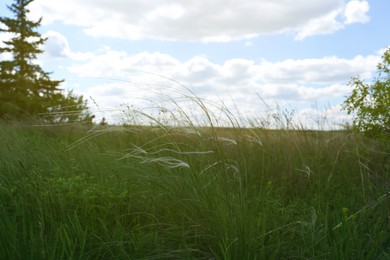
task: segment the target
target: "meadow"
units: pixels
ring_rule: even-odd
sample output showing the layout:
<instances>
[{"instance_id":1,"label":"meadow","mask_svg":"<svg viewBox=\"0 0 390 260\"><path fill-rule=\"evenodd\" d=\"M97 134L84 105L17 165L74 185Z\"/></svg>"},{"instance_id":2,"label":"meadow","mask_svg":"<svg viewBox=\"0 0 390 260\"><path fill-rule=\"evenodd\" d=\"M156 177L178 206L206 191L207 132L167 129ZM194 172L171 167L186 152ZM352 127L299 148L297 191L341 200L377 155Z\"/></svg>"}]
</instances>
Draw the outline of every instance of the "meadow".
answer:
<instances>
[{"instance_id":1,"label":"meadow","mask_svg":"<svg viewBox=\"0 0 390 260\"><path fill-rule=\"evenodd\" d=\"M0 128L0 258L5 259L390 259L390 150L388 141L370 139L348 130L314 131L297 128L272 130L261 127L241 127L235 123L228 127L184 125L168 126L162 123L147 126L133 125L87 125L40 126L19 122L10 123L2 122Z\"/></svg>"}]
</instances>

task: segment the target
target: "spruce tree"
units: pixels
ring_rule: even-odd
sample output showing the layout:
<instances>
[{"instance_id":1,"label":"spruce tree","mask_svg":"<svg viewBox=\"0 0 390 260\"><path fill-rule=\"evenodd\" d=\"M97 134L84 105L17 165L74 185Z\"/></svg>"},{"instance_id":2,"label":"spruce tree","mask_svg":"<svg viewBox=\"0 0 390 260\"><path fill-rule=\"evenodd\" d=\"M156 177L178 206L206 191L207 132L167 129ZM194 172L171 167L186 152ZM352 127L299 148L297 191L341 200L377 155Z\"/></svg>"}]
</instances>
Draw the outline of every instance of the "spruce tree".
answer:
<instances>
[{"instance_id":1,"label":"spruce tree","mask_svg":"<svg viewBox=\"0 0 390 260\"><path fill-rule=\"evenodd\" d=\"M6 7L14 14L15 18L0 17L0 22L2 25L0 28L0 33L10 33L14 36L9 40L3 42L5 47L0 48L0 53L8 53L12 54L13 60L0 60L0 117L14 118L20 119L42 115L46 115L45 121L55 122L82 121L86 120L90 122L92 118L87 111L87 103L82 96L78 97L71 92L65 95L60 87L62 80L52 80L49 73L44 71L39 65L33 62L43 50L40 48L48 38L43 38L37 30L41 23L42 17L37 21L30 21L27 16L29 12L28 5L34 0L15 0L13 4ZM72 113L64 113L73 108Z\"/></svg>"}]
</instances>

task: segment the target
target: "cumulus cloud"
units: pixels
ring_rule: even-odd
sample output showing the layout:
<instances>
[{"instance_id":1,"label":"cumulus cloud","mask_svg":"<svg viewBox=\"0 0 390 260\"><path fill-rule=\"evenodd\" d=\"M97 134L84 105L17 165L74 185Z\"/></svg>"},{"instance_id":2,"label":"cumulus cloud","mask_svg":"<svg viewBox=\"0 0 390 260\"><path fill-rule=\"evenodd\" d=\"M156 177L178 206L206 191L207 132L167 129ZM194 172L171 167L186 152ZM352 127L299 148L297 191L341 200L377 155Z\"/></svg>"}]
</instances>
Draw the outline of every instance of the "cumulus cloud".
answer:
<instances>
[{"instance_id":1,"label":"cumulus cloud","mask_svg":"<svg viewBox=\"0 0 390 260\"><path fill-rule=\"evenodd\" d=\"M308 21L303 27L299 29L295 39L298 40L302 40L307 37L314 35L319 35L330 34L342 29L347 25L354 23L364 23L368 22L370 18L367 14L369 10L369 5L367 1L351 0L342 7L340 7L322 16L317 17Z\"/></svg>"},{"instance_id":2,"label":"cumulus cloud","mask_svg":"<svg viewBox=\"0 0 390 260\"><path fill-rule=\"evenodd\" d=\"M321 35L330 34L344 28L344 24L340 22L338 18L340 11L333 11L333 12L317 18L309 20L306 24L299 29L296 37L294 38L297 40L302 40L307 37L314 35Z\"/></svg>"},{"instance_id":3,"label":"cumulus cloud","mask_svg":"<svg viewBox=\"0 0 390 260\"><path fill-rule=\"evenodd\" d=\"M370 19L367 13L369 10L369 5L367 1L362 1L355 0L348 2L345 8L344 13L346 19L345 23L347 24L356 23L365 23L369 21Z\"/></svg>"},{"instance_id":4,"label":"cumulus cloud","mask_svg":"<svg viewBox=\"0 0 390 260\"><path fill-rule=\"evenodd\" d=\"M295 82L299 84L319 84L334 83L342 81L352 76L360 76L364 78L370 78L372 69L374 69L379 60L377 56L368 56L364 57L359 55L351 59L344 59L333 56L331 57L325 57L318 59L303 59L297 60L289 59L273 63L265 61L260 64L261 65L260 74L265 81L271 83L284 83Z\"/></svg>"},{"instance_id":5,"label":"cumulus cloud","mask_svg":"<svg viewBox=\"0 0 390 260\"><path fill-rule=\"evenodd\" d=\"M210 101L213 105L222 102L234 111L237 106L241 113L247 115L254 115L261 111L259 95L268 103L303 105L307 106L315 102L325 103L340 102L350 91L347 83L352 76L360 76L369 78L381 56L359 56L349 59L344 59L336 57L328 57L296 60L290 59L274 62L264 60L258 61L246 59L233 59L220 63L214 63L205 56L195 56L185 61L180 61L170 55L158 52L144 52L132 55L106 48L98 54L93 54L88 60L76 61L68 68L72 74L85 78L94 77L97 81L89 87L83 89L82 94L93 97L99 105L112 108L124 103L128 103L140 107L145 106L145 100L153 100L157 102L162 95L176 95L187 91L185 86L192 90L196 95Z\"/></svg>"},{"instance_id":6,"label":"cumulus cloud","mask_svg":"<svg viewBox=\"0 0 390 260\"><path fill-rule=\"evenodd\" d=\"M319 84L333 84L339 82L344 81L352 76L360 76L364 78L369 78L379 59L378 55L366 56L358 55L351 59L345 59L334 56L312 59L290 59L274 62L263 60L257 62L253 60L245 59L230 59L221 64L214 63L205 56L196 56L186 61L182 62L170 55L157 52L143 52L131 55L121 51L117 51L107 48L98 54L90 54L90 58L83 63L75 64L69 68L71 72L80 76L123 77L123 75L133 75L138 72L160 75L180 81L187 82L192 85L203 84L206 82L217 85L247 85L251 83L256 82L263 84L289 84L293 83L298 85Z\"/></svg>"},{"instance_id":7,"label":"cumulus cloud","mask_svg":"<svg viewBox=\"0 0 390 260\"><path fill-rule=\"evenodd\" d=\"M36 0L31 5L32 15L37 17L43 16L45 25L59 20L64 23L83 27L87 34L97 37L104 37L125 38L133 40L147 38L173 40L220 41L225 42L238 39L248 39L259 35L286 32L297 32L297 39L302 39L311 35L332 33L351 23L366 22L368 18L367 14L369 6L367 1L361 1L353 0L346 3L342 0L308 0L286 1L264 0L260 1L222 0L209 1L205 0L190 0L186 1L172 0L147 1L141 0L118 1L102 0L68 0L66 4L58 0Z\"/></svg>"},{"instance_id":8,"label":"cumulus cloud","mask_svg":"<svg viewBox=\"0 0 390 260\"><path fill-rule=\"evenodd\" d=\"M60 58L67 57L71 52L67 38L65 36L58 32L53 31L49 31L42 35L44 37L48 39L45 43L44 50L44 54L49 58Z\"/></svg>"},{"instance_id":9,"label":"cumulus cloud","mask_svg":"<svg viewBox=\"0 0 390 260\"><path fill-rule=\"evenodd\" d=\"M74 52L71 48L69 44L68 40L64 35L59 32L54 31L50 30L41 36L48 39L47 40L44 45L44 52L42 56L46 59L66 58L70 58L72 60L82 61L90 59L95 56L90 52ZM104 47L101 51L105 51Z\"/></svg>"}]
</instances>

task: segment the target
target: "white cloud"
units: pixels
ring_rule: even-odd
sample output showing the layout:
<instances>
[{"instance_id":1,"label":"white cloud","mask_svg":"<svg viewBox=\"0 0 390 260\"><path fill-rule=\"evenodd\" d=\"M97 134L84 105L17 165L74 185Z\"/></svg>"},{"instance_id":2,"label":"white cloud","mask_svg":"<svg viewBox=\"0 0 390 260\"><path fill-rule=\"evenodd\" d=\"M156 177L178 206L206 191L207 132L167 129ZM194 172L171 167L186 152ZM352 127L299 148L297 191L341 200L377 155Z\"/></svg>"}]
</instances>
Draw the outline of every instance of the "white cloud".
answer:
<instances>
[{"instance_id":1,"label":"white cloud","mask_svg":"<svg viewBox=\"0 0 390 260\"><path fill-rule=\"evenodd\" d=\"M205 56L197 56L182 62L169 55L157 52L144 52L133 55L105 48L101 52L92 56L88 60L76 61L68 68L73 74L84 78L95 77L95 82L84 89L78 89L85 97L92 96L100 106L108 108L118 107L120 104L127 103L133 104L137 107L147 107L145 100L160 102L162 94L175 97L188 91L182 86L187 87L197 95L215 104L222 101L233 111L237 106L241 113L249 116L254 115L264 109L257 95L261 96L267 103L277 103L283 106L289 104L300 107L309 106L315 102L326 103L340 102L351 90L346 85L351 77L355 76L370 77L380 58L379 56L357 56L351 59L343 59L335 57L326 57L315 59L294 60L290 59L277 62L247 60L249 59L232 59L220 64L212 62Z\"/></svg>"},{"instance_id":2,"label":"white cloud","mask_svg":"<svg viewBox=\"0 0 390 260\"><path fill-rule=\"evenodd\" d=\"M157 7L145 15L145 17L148 22L152 22L161 19L166 19L177 20L181 18L185 12L185 9L181 6L177 4L167 4L169 5L164 5Z\"/></svg>"},{"instance_id":3,"label":"white cloud","mask_svg":"<svg viewBox=\"0 0 390 260\"><path fill-rule=\"evenodd\" d=\"M257 89L259 90L265 99L277 100L280 102L313 102L326 100L330 100L335 98L339 98L346 94L350 90L347 86L340 83L335 84L331 84L320 87L313 87L306 85L300 85L291 83L289 84L272 84L258 85Z\"/></svg>"},{"instance_id":4,"label":"white cloud","mask_svg":"<svg viewBox=\"0 0 390 260\"><path fill-rule=\"evenodd\" d=\"M85 64L75 65L70 68L70 71L81 76L91 76L114 77L122 77L125 75L133 74L135 72L147 72L163 74L166 73L171 73L172 68L179 67L180 65L179 61L169 55L156 52L157 53L142 52L129 57L126 52L120 51L114 51L109 48L101 49L102 52L98 54L90 54ZM75 55L75 60L77 59L77 55Z\"/></svg>"},{"instance_id":5,"label":"white cloud","mask_svg":"<svg viewBox=\"0 0 390 260\"><path fill-rule=\"evenodd\" d=\"M338 22L338 16L340 12L341 11L334 11L321 17L316 18L309 21L301 28L300 28L296 37L296 40L302 40L308 36L329 34L333 33L345 27L344 26L339 20Z\"/></svg>"},{"instance_id":6,"label":"white cloud","mask_svg":"<svg viewBox=\"0 0 390 260\"><path fill-rule=\"evenodd\" d=\"M351 0L342 7L340 7L322 16L317 17L308 21L302 28L298 29L298 33L295 39L298 40L302 40L307 37L314 35L319 35L330 34L342 29L347 25L354 23L364 23L368 22L370 18L367 14L369 10L369 3L366 1L355 0Z\"/></svg>"},{"instance_id":7,"label":"white cloud","mask_svg":"<svg viewBox=\"0 0 390 260\"><path fill-rule=\"evenodd\" d=\"M282 61L274 62L263 60L258 62L246 59L230 59L221 64L214 63L205 56L196 56L186 61L182 62L170 55L157 52L145 52L129 55L125 52L112 50L106 47L97 54L89 54L88 59L75 63L68 69L73 73L83 77L89 76L98 77L115 77L122 78L138 76L142 74L144 78L153 78L154 75L164 81L168 78L182 82L191 86L209 86L209 88L217 88L228 89L232 87L250 85L255 83L259 85L284 85L305 86L309 85L316 86L330 85L340 83L347 83L350 77L357 76L369 78L380 59L379 55L365 56L358 55L351 59L344 59L333 56L314 59L287 59ZM76 54L74 60L76 61Z\"/></svg>"},{"instance_id":8,"label":"white cloud","mask_svg":"<svg viewBox=\"0 0 390 260\"><path fill-rule=\"evenodd\" d=\"M344 14L346 19L345 23L347 24L356 23L365 23L369 21L370 19L367 13L369 10L369 5L367 1L363 1L353 0L349 2L348 2L345 8Z\"/></svg>"},{"instance_id":9,"label":"white cloud","mask_svg":"<svg viewBox=\"0 0 390 260\"><path fill-rule=\"evenodd\" d=\"M177 40L199 40L208 42L213 41L225 42L238 39L249 39L264 34L288 32L297 32L297 39L302 39L311 35L332 33L343 28L348 24L358 22L366 22L368 18L367 13L369 6L367 1L361 1L353 0L346 3L342 0L300 0L292 1L272 0L252 1L232 0L228 1L222 0L188 0L184 3L178 0L162 0L154 1L134 0L122 1L101 0L97 1L87 0L68 0L65 5L61 0L36 0L31 5L32 15L36 17L43 16L45 25L59 20L66 24L83 27L87 34L97 37L127 38L133 40L145 38Z\"/></svg>"},{"instance_id":10,"label":"white cloud","mask_svg":"<svg viewBox=\"0 0 390 260\"><path fill-rule=\"evenodd\" d=\"M370 72L374 69L379 60L379 56L368 56L364 57L359 55L351 59L344 59L333 56L331 57L325 57L318 59L306 59L296 60L288 59L283 61L271 63L264 60L261 64L260 74L265 81L269 83L288 83L295 82L298 84L322 84L339 82L354 76L360 76L364 78L368 78L371 76Z\"/></svg>"},{"instance_id":11,"label":"white cloud","mask_svg":"<svg viewBox=\"0 0 390 260\"><path fill-rule=\"evenodd\" d=\"M44 55L49 58L60 58L68 56L71 52L67 38L65 36L58 32L53 31L49 31L42 35L44 37L48 39L45 43L44 50Z\"/></svg>"},{"instance_id":12,"label":"white cloud","mask_svg":"<svg viewBox=\"0 0 390 260\"><path fill-rule=\"evenodd\" d=\"M62 34L58 32L50 30L41 36L48 38L44 45L44 53L42 54L43 58L47 59L64 58L69 58L76 61L85 61L95 56L90 52L75 52L71 50L68 39ZM104 48L103 51L107 51Z\"/></svg>"}]
</instances>

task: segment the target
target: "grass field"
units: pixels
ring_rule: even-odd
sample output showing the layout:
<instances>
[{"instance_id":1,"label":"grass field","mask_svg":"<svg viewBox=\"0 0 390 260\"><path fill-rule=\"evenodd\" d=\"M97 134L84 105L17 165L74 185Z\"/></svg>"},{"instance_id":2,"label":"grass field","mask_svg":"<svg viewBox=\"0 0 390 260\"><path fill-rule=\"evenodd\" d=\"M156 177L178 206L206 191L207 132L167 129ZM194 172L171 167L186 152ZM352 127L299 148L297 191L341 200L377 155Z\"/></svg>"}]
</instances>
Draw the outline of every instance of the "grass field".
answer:
<instances>
[{"instance_id":1,"label":"grass field","mask_svg":"<svg viewBox=\"0 0 390 260\"><path fill-rule=\"evenodd\" d=\"M80 125L42 127L1 123L0 129L0 259L390 259L390 151L388 142L371 140L347 131L265 130L260 128L180 127L102 126L88 127Z\"/></svg>"}]
</instances>

